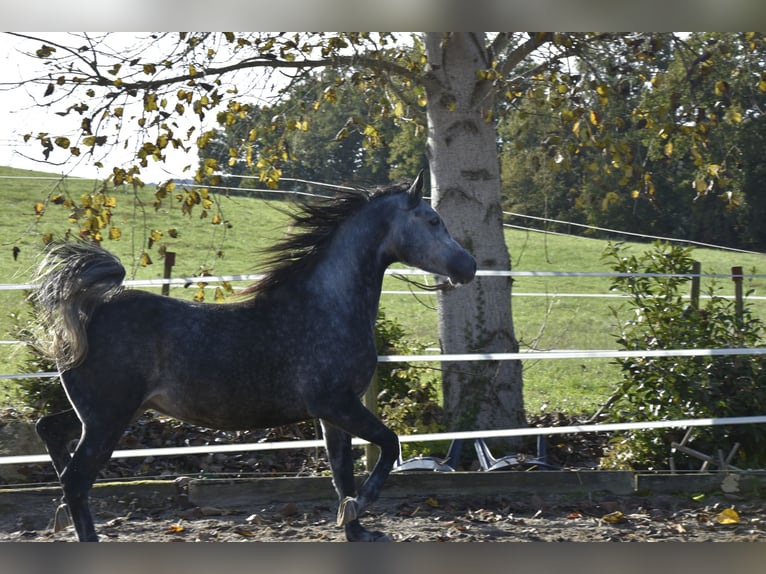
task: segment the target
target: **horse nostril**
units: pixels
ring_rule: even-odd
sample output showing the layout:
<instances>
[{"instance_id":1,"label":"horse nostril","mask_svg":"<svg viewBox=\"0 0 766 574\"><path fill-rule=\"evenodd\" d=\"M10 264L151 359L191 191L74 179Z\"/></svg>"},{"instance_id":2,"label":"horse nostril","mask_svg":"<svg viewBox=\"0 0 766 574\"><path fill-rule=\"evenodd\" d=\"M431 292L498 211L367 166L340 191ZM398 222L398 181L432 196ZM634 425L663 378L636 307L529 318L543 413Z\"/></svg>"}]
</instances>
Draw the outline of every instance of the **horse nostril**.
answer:
<instances>
[{"instance_id":1,"label":"horse nostril","mask_svg":"<svg viewBox=\"0 0 766 574\"><path fill-rule=\"evenodd\" d=\"M476 260L469 254L465 253L454 261L454 265L452 266L453 272L451 276L452 283L463 284L469 283L475 276L477 268Z\"/></svg>"}]
</instances>

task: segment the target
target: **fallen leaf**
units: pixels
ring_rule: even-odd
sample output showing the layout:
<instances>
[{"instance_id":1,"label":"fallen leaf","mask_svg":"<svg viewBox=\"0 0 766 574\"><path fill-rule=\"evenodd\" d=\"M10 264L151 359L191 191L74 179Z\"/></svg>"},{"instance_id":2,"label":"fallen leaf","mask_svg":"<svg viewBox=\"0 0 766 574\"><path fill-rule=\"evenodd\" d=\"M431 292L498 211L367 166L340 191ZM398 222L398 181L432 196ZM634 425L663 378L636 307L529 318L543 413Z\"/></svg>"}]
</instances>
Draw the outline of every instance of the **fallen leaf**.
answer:
<instances>
[{"instance_id":1,"label":"fallen leaf","mask_svg":"<svg viewBox=\"0 0 766 574\"><path fill-rule=\"evenodd\" d=\"M740 520L739 514L733 509L729 508L722 511L716 516L718 523L724 525L739 524Z\"/></svg>"},{"instance_id":2,"label":"fallen leaf","mask_svg":"<svg viewBox=\"0 0 766 574\"><path fill-rule=\"evenodd\" d=\"M582 514L579 512L572 512L565 517L568 519L577 519L582 518Z\"/></svg>"},{"instance_id":3,"label":"fallen leaf","mask_svg":"<svg viewBox=\"0 0 766 574\"><path fill-rule=\"evenodd\" d=\"M287 503L280 508L279 511L281 515L286 517L295 515L299 513L299 508L297 504L291 502Z\"/></svg>"},{"instance_id":4,"label":"fallen leaf","mask_svg":"<svg viewBox=\"0 0 766 574\"><path fill-rule=\"evenodd\" d=\"M624 514L620 511L616 511L606 514L600 518L601 520L608 523L613 524L620 522L624 519Z\"/></svg>"},{"instance_id":5,"label":"fallen leaf","mask_svg":"<svg viewBox=\"0 0 766 574\"><path fill-rule=\"evenodd\" d=\"M235 527L233 531L241 536L246 537L254 537L255 535L253 532L249 530L242 527Z\"/></svg>"},{"instance_id":6,"label":"fallen leaf","mask_svg":"<svg viewBox=\"0 0 766 574\"><path fill-rule=\"evenodd\" d=\"M184 527L178 524L173 524L166 530L166 534L172 534L184 532Z\"/></svg>"},{"instance_id":7,"label":"fallen leaf","mask_svg":"<svg viewBox=\"0 0 766 574\"><path fill-rule=\"evenodd\" d=\"M440 505L439 501L435 498L431 497L429 497L425 500L426 504L427 504L433 508L438 508Z\"/></svg>"}]
</instances>

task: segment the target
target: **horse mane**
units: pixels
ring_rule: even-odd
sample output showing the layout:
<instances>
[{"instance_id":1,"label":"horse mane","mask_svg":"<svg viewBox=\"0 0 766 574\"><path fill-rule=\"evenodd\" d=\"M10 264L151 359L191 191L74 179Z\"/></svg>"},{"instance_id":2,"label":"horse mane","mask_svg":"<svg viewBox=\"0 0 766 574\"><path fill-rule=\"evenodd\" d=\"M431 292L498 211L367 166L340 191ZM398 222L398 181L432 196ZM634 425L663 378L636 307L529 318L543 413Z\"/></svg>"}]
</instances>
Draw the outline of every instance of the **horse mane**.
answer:
<instances>
[{"instance_id":1,"label":"horse mane","mask_svg":"<svg viewBox=\"0 0 766 574\"><path fill-rule=\"evenodd\" d=\"M272 290L277 287L295 280L304 275L321 259L339 226L347 219L359 211L373 199L383 196L406 191L409 188L405 185L396 185L385 188L363 189L348 191L338 191L333 198L302 200L297 201L298 210L288 212L291 219L291 224L285 237L272 246L261 250L267 257L263 264L266 273L261 279L241 291L238 295L249 297Z\"/></svg>"}]
</instances>

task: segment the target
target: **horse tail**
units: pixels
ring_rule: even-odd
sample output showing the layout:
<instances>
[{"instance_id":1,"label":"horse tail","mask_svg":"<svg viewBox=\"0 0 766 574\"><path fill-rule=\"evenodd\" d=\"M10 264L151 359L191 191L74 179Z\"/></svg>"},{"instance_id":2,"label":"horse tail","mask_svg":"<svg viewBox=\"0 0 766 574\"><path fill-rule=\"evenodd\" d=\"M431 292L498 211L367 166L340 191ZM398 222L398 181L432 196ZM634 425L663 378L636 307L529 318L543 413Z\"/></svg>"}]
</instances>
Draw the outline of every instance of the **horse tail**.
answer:
<instances>
[{"instance_id":1,"label":"horse tail","mask_svg":"<svg viewBox=\"0 0 766 574\"><path fill-rule=\"evenodd\" d=\"M88 354L88 339L86 330L93 313L98 307L123 291L122 283L127 272L117 257L95 244L83 242L54 242L46 250L36 272L35 281L39 288L30 296L40 315L40 321L44 330L43 335L37 338L37 347L50 358L55 360L60 372L78 366Z\"/></svg>"}]
</instances>

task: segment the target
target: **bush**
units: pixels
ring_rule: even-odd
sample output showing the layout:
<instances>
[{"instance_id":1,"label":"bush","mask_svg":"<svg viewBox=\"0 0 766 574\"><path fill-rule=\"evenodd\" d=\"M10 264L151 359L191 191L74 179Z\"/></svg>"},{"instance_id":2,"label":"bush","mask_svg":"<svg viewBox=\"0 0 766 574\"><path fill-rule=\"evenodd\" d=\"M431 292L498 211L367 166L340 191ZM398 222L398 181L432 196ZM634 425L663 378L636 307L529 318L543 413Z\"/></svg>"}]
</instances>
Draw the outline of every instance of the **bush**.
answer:
<instances>
[{"instance_id":1,"label":"bush","mask_svg":"<svg viewBox=\"0 0 766 574\"><path fill-rule=\"evenodd\" d=\"M622 368L622 380L609 402L611 406L608 416L610 422L670 420L690 418L712 418L763 415L766 411L766 361L762 355L750 356L726 356L625 358L618 361ZM696 306L684 299L691 277L619 277L614 281L613 289L629 295L632 317L623 323L617 341L624 350L750 347L762 344L763 326L745 304L743 314L738 316L735 303L719 295L720 289L714 282L708 292L710 298ZM642 430L623 432L613 438L602 465L613 468L654 469L667 467L671 441L680 442L684 429L646 431ZM700 427L695 430L693 448L708 454L715 453L720 449L728 453L735 443L741 443L733 464L745 467L762 467L766 461L766 428L758 425ZM692 274L692 249L657 243L640 257L626 255L623 245L609 245L604 256L612 261L613 270L622 273ZM686 461L690 468L699 468L701 463L697 459ZM613 311L619 322L618 309Z\"/></svg>"},{"instance_id":2,"label":"bush","mask_svg":"<svg viewBox=\"0 0 766 574\"><path fill-rule=\"evenodd\" d=\"M55 378L38 378L20 379L16 386L16 393L21 404L30 409L35 416L53 413L68 409L70 405L59 379ZM11 312L10 316L12 323L10 334L15 339L25 343L21 358L17 364L18 373L56 372L57 366L39 349L35 345L36 338L33 332L33 323L29 321L28 314L22 309ZM35 315L35 304L27 297L27 302L32 315Z\"/></svg>"},{"instance_id":3,"label":"bush","mask_svg":"<svg viewBox=\"0 0 766 574\"><path fill-rule=\"evenodd\" d=\"M386 425L398 434L431 433L444 431L444 413L440 404L439 379L430 372L428 368L401 363L380 363L377 368L378 386L377 398L380 417ZM421 354L425 351L425 345L408 340L402 327L395 321L386 318L382 308L378 314L375 333L379 354L400 354L404 355ZM432 443L402 443L402 455L404 459L421 454L423 450L440 449L444 444Z\"/></svg>"}]
</instances>

